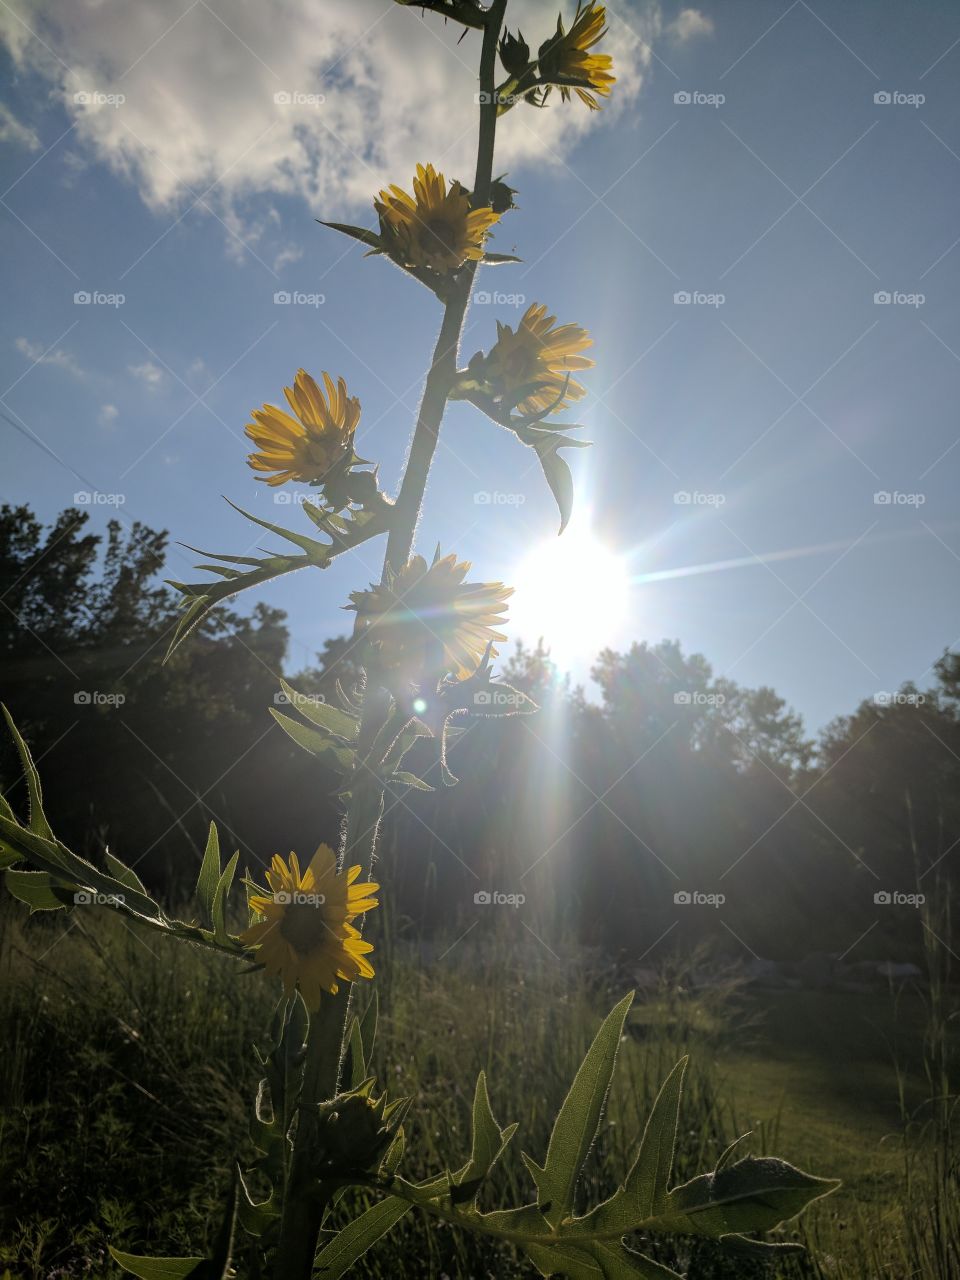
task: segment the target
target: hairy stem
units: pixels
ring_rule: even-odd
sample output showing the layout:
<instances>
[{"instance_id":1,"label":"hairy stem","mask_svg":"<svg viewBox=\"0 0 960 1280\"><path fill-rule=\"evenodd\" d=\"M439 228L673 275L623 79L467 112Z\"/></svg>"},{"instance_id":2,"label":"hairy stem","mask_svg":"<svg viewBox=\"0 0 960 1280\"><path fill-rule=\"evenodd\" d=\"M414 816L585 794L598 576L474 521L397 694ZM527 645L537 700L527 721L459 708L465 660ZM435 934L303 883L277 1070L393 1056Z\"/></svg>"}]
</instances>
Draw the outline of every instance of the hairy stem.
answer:
<instances>
[{"instance_id":1,"label":"hairy stem","mask_svg":"<svg viewBox=\"0 0 960 1280\"><path fill-rule=\"evenodd\" d=\"M277 1280L310 1280L324 1209L324 1198L314 1189L310 1168L317 1142L316 1103L335 1096L338 1087L351 993L350 984L344 984L337 996L325 1001L311 1020L306 1049L300 1108L274 1271ZM392 514L383 571L401 569L410 556L439 430L456 374L457 354L477 264L466 264L446 301L442 323L427 378L400 490ZM384 794L369 760L370 749L389 709L389 698L370 677L362 714L353 789L349 805L342 852L343 862L360 861L368 873L372 865ZM484 17L480 72L480 118L474 204L484 204L490 197L497 116L495 69L497 42L508 0L493 0Z\"/></svg>"}]
</instances>

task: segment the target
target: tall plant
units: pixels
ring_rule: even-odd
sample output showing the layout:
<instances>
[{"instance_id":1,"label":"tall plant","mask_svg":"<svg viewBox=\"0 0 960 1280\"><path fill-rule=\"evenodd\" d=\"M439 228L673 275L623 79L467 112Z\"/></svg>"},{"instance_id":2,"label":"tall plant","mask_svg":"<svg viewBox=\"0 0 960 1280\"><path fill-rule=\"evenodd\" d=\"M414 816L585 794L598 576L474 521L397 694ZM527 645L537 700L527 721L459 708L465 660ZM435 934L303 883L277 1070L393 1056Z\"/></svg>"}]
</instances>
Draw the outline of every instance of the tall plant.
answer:
<instances>
[{"instance_id":1,"label":"tall plant","mask_svg":"<svg viewBox=\"0 0 960 1280\"><path fill-rule=\"evenodd\" d=\"M685 1061L668 1076L616 1194L583 1213L575 1202L578 1179L600 1124L632 995L626 995L604 1020L557 1115L545 1155L522 1155L536 1193L529 1203L483 1212L477 1203L518 1125L495 1120L483 1072L475 1083L470 1154L424 1181L412 1182L401 1173L410 1098L389 1100L370 1071L378 1008L375 993L361 1013L352 1007L353 985L374 975L362 917L378 903L371 875L386 786L430 787L404 764L419 739L437 738L443 784L455 783L447 758L463 715L531 714L532 700L494 679L491 668L510 591L500 582L468 582L469 565L438 551L430 562L413 552L415 532L446 406L464 399L536 453L560 510L561 534L570 514L574 486L560 449L581 444L556 417L586 393L574 376L592 365L589 334L577 324L559 324L541 303L530 306L515 329L500 323L496 344L460 366L459 343L475 277L480 267L517 261L487 248L491 235L513 208L513 190L493 174L496 134L500 117L523 103L542 107L553 95L597 110L615 83L610 55L595 51L605 32L605 10L593 1L579 8L568 31L560 20L535 53L505 26L506 0L417 0L417 5L481 33L477 161L472 190L447 179L430 164L418 166L411 191L392 185L376 198L377 229L327 222L389 260L437 297L443 315L399 492L391 501L353 445L362 408L342 379L299 372L285 392L289 411L267 404L252 413L250 465L270 487L299 482L315 492L302 506L309 534L241 513L295 548L260 557L216 555L203 568L214 577L176 585L186 603L172 648L222 600L302 567L318 567L374 538L387 538L381 580L349 598L366 679L334 706L281 687L295 714L270 710L296 743L339 771L344 814L337 851L323 843L303 867L295 854L274 857L263 886L246 879L249 927L235 935L227 924L239 852L223 864L214 825L199 867L196 919L177 920L153 899L133 868L107 852L102 869L77 855L56 838L44 813L39 779L27 747L10 723L24 765L30 805L25 825L0 798L0 856L9 890L36 911L101 905L160 933L244 960L282 981L283 990L261 1059L263 1074L253 1113L257 1157L238 1173L210 1257L148 1258L112 1251L121 1268L144 1279L230 1276L237 1226L254 1238L260 1273L284 1280L338 1277L411 1209L517 1246L541 1274L582 1278L669 1277L677 1274L626 1245L627 1235L676 1233L715 1237L748 1254L794 1248L745 1235L773 1228L837 1186L777 1159L723 1156L715 1169L677 1187L671 1179ZM351 1186L373 1194L373 1205L327 1238L337 1203ZM258 1202L250 1192L251 1172L269 1181L271 1192Z\"/></svg>"}]
</instances>

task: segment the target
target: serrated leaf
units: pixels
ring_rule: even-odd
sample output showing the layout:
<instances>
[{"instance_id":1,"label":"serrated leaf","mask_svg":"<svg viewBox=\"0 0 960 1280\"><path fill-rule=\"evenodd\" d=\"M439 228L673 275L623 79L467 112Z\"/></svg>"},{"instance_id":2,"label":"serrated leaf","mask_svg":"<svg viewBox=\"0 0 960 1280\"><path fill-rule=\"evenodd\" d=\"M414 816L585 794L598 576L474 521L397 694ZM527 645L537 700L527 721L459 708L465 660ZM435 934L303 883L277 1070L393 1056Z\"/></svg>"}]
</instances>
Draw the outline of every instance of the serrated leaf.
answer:
<instances>
[{"instance_id":1,"label":"serrated leaf","mask_svg":"<svg viewBox=\"0 0 960 1280\"><path fill-rule=\"evenodd\" d=\"M546 1221L554 1228L572 1212L575 1186L582 1166L596 1135L613 1072L625 1018L633 999L633 991L619 1002L604 1021L584 1059L554 1123L543 1168L524 1155L524 1160L537 1186L539 1204Z\"/></svg>"},{"instance_id":2,"label":"serrated leaf","mask_svg":"<svg viewBox=\"0 0 960 1280\"><path fill-rule=\"evenodd\" d=\"M280 683L283 691L293 708L313 724L326 732L349 742L356 740L359 732L359 719L324 701L319 701L299 693L282 679Z\"/></svg>"},{"instance_id":3,"label":"serrated leaf","mask_svg":"<svg viewBox=\"0 0 960 1280\"><path fill-rule=\"evenodd\" d=\"M388 776L387 781L407 786L413 789L430 792L434 790L434 788L411 772L405 771L397 771Z\"/></svg>"},{"instance_id":4,"label":"serrated leaf","mask_svg":"<svg viewBox=\"0 0 960 1280\"><path fill-rule=\"evenodd\" d=\"M30 907L31 912L63 909L73 903L73 886L66 886L54 880L47 872L15 869L7 869L4 873L6 887L13 896Z\"/></svg>"},{"instance_id":5,"label":"serrated leaf","mask_svg":"<svg viewBox=\"0 0 960 1280\"><path fill-rule=\"evenodd\" d=\"M702 1175L671 1191L661 1214L647 1225L648 1229L720 1238L724 1235L766 1231L797 1215L812 1201L830 1193L840 1185L839 1181L814 1177L775 1157L747 1157L720 1171Z\"/></svg>"},{"instance_id":6,"label":"serrated leaf","mask_svg":"<svg viewBox=\"0 0 960 1280\"><path fill-rule=\"evenodd\" d=\"M6 705L2 707L5 719L20 758L28 791L28 830L46 840L54 841L55 837L43 810L42 791L39 775L26 742L20 734ZM5 805L6 816L13 818L13 813L9 805Z\"/></svg>"},{"instance_id":7,"label":"serrated leaf","mask_svg":"<svg viewBox=\"0 0 960 1280\"><path fill-rule=\"evenodd\" d=\"M475 1200L481 1184L495 1163L500 1158L517 1129L515 1122L502 1130L491 1112L485 1074L482 1070L476 1081L471 1123L471 1155L466 1164L451 1176L451 1181L454 1186L467 1189L470 1201ZM461 1203L464 1197L455 1197Z\"/></svg>"},{"instance_id":8,"label":"serrated leaf","mask_svg":"<svg viewBox=\"0 0 960 1280\"><path fill-rule=\"evenodd\" d=\"M222 943L228 943L230 939L225 920L226 905L239 858L239 849L234 854L225 867L218 881L212 905L212 923L215 939Z\"/></svg>"},{"instance_id":9,"label":"serrated leaf","mask_svg":"<svg viewBox=\"0 0 960 1280\"><path fill-rule=\"evenodd\" d=\"M119 1251L110 1246L109 1251L113 1258L123 1270L144 1280L179 1280L192 1274L205 1261L200 1257L158 1257L154 1258L137 1256Z\"/></svg>"},{"instance_id":10,"label":"serrated leaf","mask_svg":"<svg viewBox=\"0 0 960 1280\"><path fill-rule=\"evenodd\" d=\"M397 1197L389 1197L374 1205L354 1219L338 1233L336 1237L321 1250L314 1261L313 1277L321 1277L325 1280L337 1280L347 1272L365 1252L394 1226L410 1209L412 1205Z\"/></svg>"},{"instance_id":11,"label":"serrated leaf","mask_svg":"<svg viewBox=\"0 0 960 1280\"><path fill-rule=\"evenodd\" d=\"M122 884L135 892L148 896L147 890L141 879L133 869L107 851L105 855L105 860L108 871Z\"/></svg>"},{"instance_id":12,"label":"serrated leaf","mask_svg":"<svg viewBox=\"0 0 960 1280\"><path fill-rule=\"evenodd\" d=\"M203 924L213 927L213 911L215 896L221 873L221 861L218 832L215 823L211 821L208 832L208 837L197 882L196 892Z\"/></svg>"},{"instance_id":13,"label":"serrated leaf","mask_svg":"<svg viewBox=\"0 0 960 1280\"><path fill-rule=\"evenodd\" d=\"M355 753L352 749L341 744L324 731L310 726L306 726L271 707L270 713L285 732L302 748L320 759L326 764L342 772L346 772L352 767Z\"/></svg>"},{"instance_id":14,"label":"serrated leaf","mask_svg":"<svg viewBox=\"0 0 960 1280\"><path fill-rule=\"evenodd\" d=\"M646 1124L637 1156L624 1183L624 1192L634 1216L633 1221L639 1221L660 1212L666 1200L673 1166L683 1081L688 1060L685 1056L675 1066L661 1088Z\"/></svg>"}]
</instances>

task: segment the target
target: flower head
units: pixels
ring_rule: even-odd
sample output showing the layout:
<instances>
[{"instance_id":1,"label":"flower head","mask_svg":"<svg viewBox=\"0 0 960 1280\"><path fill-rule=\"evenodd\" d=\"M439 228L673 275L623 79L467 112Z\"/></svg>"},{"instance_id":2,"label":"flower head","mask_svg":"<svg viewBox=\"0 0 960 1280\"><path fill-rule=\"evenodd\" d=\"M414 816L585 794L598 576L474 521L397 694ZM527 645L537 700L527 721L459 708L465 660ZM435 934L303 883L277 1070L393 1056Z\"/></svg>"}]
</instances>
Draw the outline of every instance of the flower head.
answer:
<instances>
[{"instance_id":1,"label":"flower head","mask_svg":"<svg viewBox=\"0 0 960 1280\"><path fill-rule=\"evenodd\" d=\"M352 594L350 607L357 611L357 627L377 645L379 659L387 670L414 685L452 672L462 679L474 673L490 643L507 638L493 627L501 624L512 589L501 583L467 583L463 581L471 566L468 562L458 562L454 554L440 558L439 551L429 566L422 556L415 556L397 573L388 572L386 582Z\"/></svg>"},{"instance_id":2,"label":"flower head","mask_svg":"<svg viewBox=\"0 0 960 1280\"><path fill-rule=\"evenodd\" d=\"M259 478L276 487L291 479L315 485L321 483L329 471L352 452L353 436L361 414L359 399L348 396L345 381L341 377L335 385L329 374L322 373L326 395L311 376L300 368L293 386L283 389L295 417L270 404L252 412L253 421L246 426L245 433L261 451L249 455L248 462L255 471L275 473Z\"/></svg>"},{"instance_id":3,"label":"flower head","mask_svg":"<svg viewBox=\"0 0 960 1280\"><path fill-rule=\"evenodd\" d=\"M413 184L413 196L396 185L381 191L375 207L380 219L381 240L387 252L402 266L430 269L443 275L456 270L467 260L479 260L483 257L485 239L490 227L501 216L488 207L471 208L468 192L458 182L453 182L448 191L444 175L431 165L418 165Z\"/></svg>"},{"instance_id":4,"label":"flower head","mask_svg":"<svg viewBox=\"0 0 960 1280\"><path fill-rule=\"evenodd\" d=\"M380 886L374 882L356 883L362 869L358 864L345 873L338 873L334 853L328 846L321 844L303 874L295 853L291 853L288 862L276 854L266 876L271 893L251 896L250 905L263 919L240 934L240 942L258 949L257 958L268 974L281 976L288 997L298 987L309 1009L317 1009L323 992L337 994L339 980L351 982L360 977L369 978L375 973L366 955L373 950L372 944L365 942L351 921L379 904L372 895Z\"/></svg>"},{"instance_id":5,"label":"flower head","mask_svg":"<svg viewBox=\"0 0 960 1280\"><path fill-rule=\"evenodd\" d=\"M510 400L527 387L531 391L515 406L524 414L562 411L568 403L581 399L586 390L568 374L592 367L596 361L579 353L593 344L586 329L573 323L556 327L556 317L547 315L545 304L534 303L527 309L515 331L498 320L498 340L481 364L483 375L491 385L496 395Z\"/></svg>"},{"instance_id":6,"label":"flower head","mask_svg":"<svg viewBox=\"0 0 960 1280\"><path fill-rule=\"evenodd\" d=\"M564 32L562 19L558 17L557 32L539 50L540 79L546 84L559 84L563 101L569 100L571 87L589 108L596 110L601 106L595 95L608 96L616 79L611 73L613 59L610 55L590 52L606 32L604 6L595 6L595 0L591 0L585 5L579 5L573 24L569 32Z\"/></svg>"}]
</instances>

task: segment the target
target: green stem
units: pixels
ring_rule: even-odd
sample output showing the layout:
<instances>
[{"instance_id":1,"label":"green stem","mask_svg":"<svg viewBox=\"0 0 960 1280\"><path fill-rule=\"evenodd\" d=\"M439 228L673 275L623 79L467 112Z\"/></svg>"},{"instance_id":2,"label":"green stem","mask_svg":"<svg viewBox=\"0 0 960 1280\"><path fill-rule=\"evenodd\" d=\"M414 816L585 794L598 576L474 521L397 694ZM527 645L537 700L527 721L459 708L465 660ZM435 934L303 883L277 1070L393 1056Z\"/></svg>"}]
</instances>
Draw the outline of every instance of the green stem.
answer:
<instances>
[{"instance_id":1,"label":"green stem","mask_svg":"<svg viewBox=\"0 0 960 1280\"><path fill-rule=\"evenodd\" d=\"M310 1280L325 1204L311 1177L310 1167L317 1140L316 1103L335 1096L339 1082L351 992L350 984L344 984L337 996L325 1001L311 1021L307 1042L299 1114L274 1269L277 1280ZM440 333L435 348L398 497L392 513L383 571L400 569L409 559L440 427L456 374L457 353L477 265L471 262L464 267L446 301ZM389 699L370 672L361 720L353 790L348 810L342 857L347 866L356 859L369 872L373 862L384 793L367 757L389 710ZM491 187L497 115L495 80L497 42L508 0L493 0L484 17L480 72L481 99L477 164L473 203L486 204Z\"/></svg>"}]
</instances>

